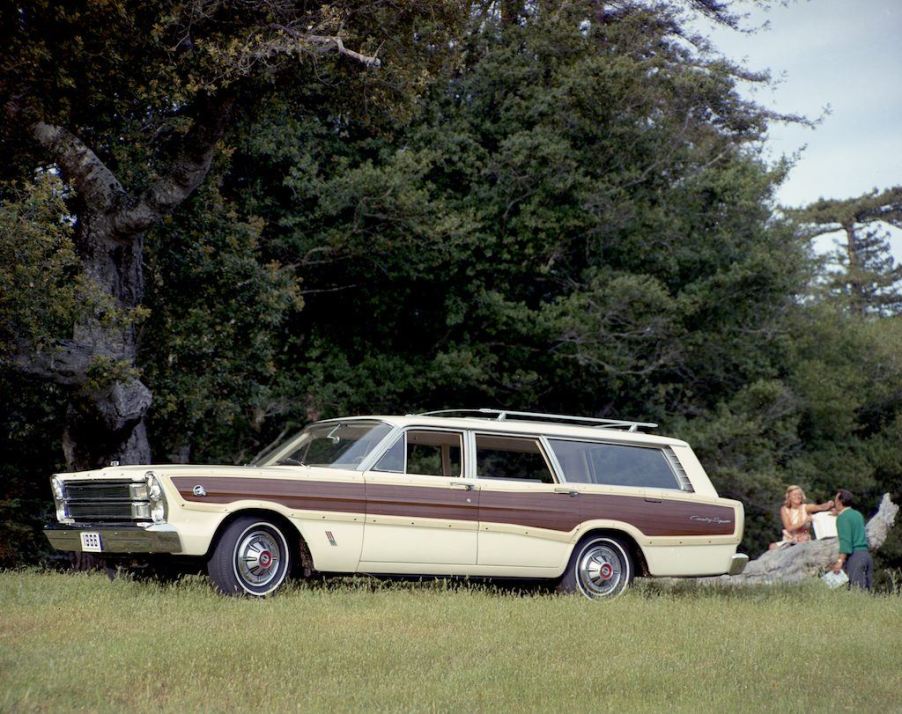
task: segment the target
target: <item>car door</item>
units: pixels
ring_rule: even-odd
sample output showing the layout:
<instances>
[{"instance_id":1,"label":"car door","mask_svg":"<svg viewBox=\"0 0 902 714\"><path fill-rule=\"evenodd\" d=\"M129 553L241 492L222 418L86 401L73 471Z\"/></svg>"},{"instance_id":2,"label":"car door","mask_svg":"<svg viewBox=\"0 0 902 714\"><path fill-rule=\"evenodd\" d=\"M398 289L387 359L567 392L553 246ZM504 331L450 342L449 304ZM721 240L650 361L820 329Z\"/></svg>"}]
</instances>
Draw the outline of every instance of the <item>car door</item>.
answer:
<instances>
[{"instance_id":1,"label":"car door","mask_svg":"<svg viewBox=\"0 0 902 714\"><path fill-rule=\"evenodd\" d=\"M405 430L365 475L367 510L360 570L372 572L426 573L457 572L451 567L476 564L479 492L473 480L465 478L464 435L462 431L412 427Z\"/></svg>"},{"instance_id":2,"label":"car door","mask_svg":"<svg viewBox=\"0 0 902 714\"><path fill-rule=\"evenodd\" d=\"M479 566L554 568L566 559L569 546L569 533L581 522L578 500L571 495L572 490L557 483L539 438L532 436L474 433L474 442L476 475L480 491L478 561Z\"/></svg>"}]
</instances>

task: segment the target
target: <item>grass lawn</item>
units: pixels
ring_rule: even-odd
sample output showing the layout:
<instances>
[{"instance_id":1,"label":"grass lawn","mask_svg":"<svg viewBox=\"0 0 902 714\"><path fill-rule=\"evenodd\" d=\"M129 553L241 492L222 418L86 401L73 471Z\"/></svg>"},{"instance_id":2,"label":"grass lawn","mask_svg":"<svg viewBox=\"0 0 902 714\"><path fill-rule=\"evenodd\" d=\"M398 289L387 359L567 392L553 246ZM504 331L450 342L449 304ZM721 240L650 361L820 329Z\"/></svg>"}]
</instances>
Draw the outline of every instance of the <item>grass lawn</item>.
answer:
<instances>
[{"instance_id":1,"label":"grass lawn","mask_svg":"<svg viewBox=\"0 0 902 714\"><path fill-rule=\"evenodd\" d=\"M488 586L397 583L358 579L299 585L263 601L218 597L203 578L190 578L172 586L121 579L111 583L103 574L59 574L29 570L0 573L0 711L249 711L660 712L665 711L902 712L902 596L828 590L816 581L802 587L735 590L688 586L669 589L642 583L615 601L596 604L580 597L525 594Z\"/></svg>"}]
</instances>

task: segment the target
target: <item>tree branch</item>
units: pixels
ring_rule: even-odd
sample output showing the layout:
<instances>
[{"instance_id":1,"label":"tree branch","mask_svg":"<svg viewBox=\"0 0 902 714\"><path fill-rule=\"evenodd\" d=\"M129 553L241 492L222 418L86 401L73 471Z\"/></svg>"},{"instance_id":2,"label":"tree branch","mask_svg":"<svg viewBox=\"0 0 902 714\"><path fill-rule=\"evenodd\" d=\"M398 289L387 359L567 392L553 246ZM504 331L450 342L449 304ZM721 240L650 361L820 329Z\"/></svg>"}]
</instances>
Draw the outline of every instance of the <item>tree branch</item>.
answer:
<instances>
[{"instance_id":1,"label":"tree branch","mask_svg":"<svg viewBox=\"0 0 902 714\"><path fill-rule=\"evenodd\" d=\"M349 57L369 67L377 68L381 66L381 61L378 57L364 54L346 48L341 38L337 36L308 35L305 39L312 44L321 48L321 51L327 51L333 47L340 55Z\"/></svg>"},{"instance_id":2,"label":"tree branch","mask_svg":"<svg viewBox=\"0 0 902 714\"><path fill-rule=\"evenodd\" d=\"M114 174L95 153L76 136L66 129L39 121L33 126L33 136L49 153L84 201L90 214L109 219L111 236L123 240L142 233L170 213L196 189L208 174L217 143L221 138L230 117L235 98L232 93L224 93L202 102L194 125L184 137L180 151L167 174L156 182L135 201L129 199L128 194Z\"/></svg>"},{"instance_id":3,"label":"tree branch","mask_svg":"<svg viewBox=\"0 0 902 714\"><path fill-rule=\"evenodd\" d=\"M363 64L364 66L377 68L381 66L381 61L377 56L363 54L346 48L341 37L334 35L323 35L300 32L293 28L285 25L274 25L271 27L291 37L294 42L288 43L272 41L257 49L256 54L261 57L284 53L291 53L305 49L303 45L310 45L320 52L336 51L340 55L348 57Z\"/></svg>"},{"instance_id":4,"label":"tree branch","mask_svg":"<svg viewBox=\"0 0 902 714\"><path fill-rule=\"evenodd\" d=\"M902 186L896 186L880 192L876 190L858 197L849 199L821 199L805 207L785 210L787 215L804 224L815 224L815 230L820 226L837 224L841 227L852 225L881 221L898 227L902 225Z\"/></svg>"},{"instance_id":5,"label":"tree branch","mask_svg":"<svg viewBox=\"0 0 902 714\"><path fill-rule=\"evenodd\" d=\"M32 126L32 135L51 155L62 170L65 177L85 200L92 210L101 214L107 212L120 202L126 192L115 176L97 155L76 136L64 128L39 121Z\"/></svg>"},{"instance_id":6,"label":"tree branch","mask_svg":"<svg viewBox=\"0 0 902 714\"><path fill-rule=\"evenodd\" d=\"M115 234L122 236L134 235L145 231L175 209L197 189L209 172L217 144L222 137L230 118L236 97L231 92L208 97L200 106L193 126L183 138L180 150L167 175L162 177L143 193L132 206L122 208L113 218L113 227Z\"/></svg>"},{"instance_id":7,"label":"tree branch","mask_svg":"<svg viewBox=\"0 0 902 714\"><path fill-rule=\"evenodd\" d=\"M843 230L843 226L837 223L830 223L826 224L806 224L800 231L800 237L808 240L816 238L820 236L832 233L836 233Z\"/></svg>"}]
</instances>

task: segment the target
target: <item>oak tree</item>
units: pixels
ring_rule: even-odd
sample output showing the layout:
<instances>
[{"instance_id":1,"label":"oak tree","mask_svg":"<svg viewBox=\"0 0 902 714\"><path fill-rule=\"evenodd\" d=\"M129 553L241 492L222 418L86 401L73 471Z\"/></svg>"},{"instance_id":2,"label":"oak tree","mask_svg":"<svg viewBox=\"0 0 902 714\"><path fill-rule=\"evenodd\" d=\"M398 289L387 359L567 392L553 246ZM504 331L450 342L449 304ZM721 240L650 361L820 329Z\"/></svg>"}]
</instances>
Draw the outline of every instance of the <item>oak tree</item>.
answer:
<instances>
[{"instance_id":1,"label":"oak tree","mask_svg":"<svg viewBox=\"0 0 902 714\"><path fill-rule=\"evenodd\" d=\"M82 278L104 299L82 307L68 333L52 344L37 342L25 331L16 329L15 343L6 347L4 359L23 372L66 385L71 396L64 443L67 463L73 468L95 467L113 459L128 463L151 459L144 418L153 396L142 380L137 354L145 291L144 255L148 231L179 208L206 178L225 132L242 110L282 87L319 81L332 84L336 105L362 116L378 107L407 102L428 72L430 57L440 54L444 33L461 10L456 4L425 2L400 5L341 1L323 4L288 0L149 2L79 0L65 3L42 1L5 3L0 11L0 91L2 171L7 186L28 179L38 169L60 176L68 187L64 198ZM370 71L384 65L386 72L375 80Z\"/></svg>"}]
</instances>

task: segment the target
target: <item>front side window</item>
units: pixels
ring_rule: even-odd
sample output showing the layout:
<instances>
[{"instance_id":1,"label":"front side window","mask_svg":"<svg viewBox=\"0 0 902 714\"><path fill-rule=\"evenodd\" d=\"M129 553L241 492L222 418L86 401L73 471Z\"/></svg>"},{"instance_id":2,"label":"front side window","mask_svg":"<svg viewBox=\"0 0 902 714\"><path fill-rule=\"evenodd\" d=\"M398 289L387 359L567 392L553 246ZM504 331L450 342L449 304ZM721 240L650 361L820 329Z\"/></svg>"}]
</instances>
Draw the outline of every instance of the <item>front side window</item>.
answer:
<instances>
[{"instance_id":1,"label":"front side window","mask_svg":"<svg viewBox=\"0 0 902 714\"><path fill-rule=\"evenodd\" d=\"M663 452L657 448L551 439L549 443L560 465L567 482L584 483L650 488L679 489L680 485Z\"/></svg>"},{"instance_id":2,"label":"front side window","mask_svg":"<svg viewBox=\"0 0 902 714\"><path fill-rule=\"evenodd\" d=\"M533 438L514 437L477 434L476 440L477 474L478 478L512 480L539 483L554 483L554 478L541 450L538 440Z\"/></svg>"},{"instance_id":3,"label":"front side window","mask_svg":"<svg viewBox=\"0 0 902 714\"><path fill-rule=\"evenodd\" d=\"M356 468L388 434L393 428L382 421L358 421L317 423L309 426L301 433L301 437L287 453L279 449L274 450L275 458L272 462L264 462L263 465L300 465L335 468Z\"/></svg>"},{"instance_id":4,"label":"front side window","mask_svg":"<svg viewBox=\"0 0 902 714\"><path fill-rule=\"evenodd\" d=\"M458 477L462 475L462 437L460 433L428 430L409 430L403 434L386 452L374 466L374 471L379 471L433 476Z\"/></svg>"}]
</instances>

